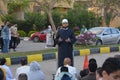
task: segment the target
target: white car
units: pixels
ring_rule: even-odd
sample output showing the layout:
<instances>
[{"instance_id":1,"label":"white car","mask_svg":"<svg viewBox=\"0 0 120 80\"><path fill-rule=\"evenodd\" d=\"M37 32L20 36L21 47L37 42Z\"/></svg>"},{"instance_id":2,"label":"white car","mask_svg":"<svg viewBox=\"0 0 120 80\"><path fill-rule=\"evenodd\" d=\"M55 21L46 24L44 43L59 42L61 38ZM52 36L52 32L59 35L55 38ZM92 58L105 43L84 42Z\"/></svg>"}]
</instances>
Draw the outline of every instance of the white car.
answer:
<instances>
[{"instance_id":1,"label":"white car","mask_svg":"<svg viewBox=\"0 0 120 80\"><path fill-rule=\"evenodd\" d=\"M112 43L116 44L120 44L120 33L119 29L111 27L93 27L95 28L90 28L89 31L93 33L94 35L95 33L98 38L96 42L96 45L109 44L114 44Z\"/></svg>"}]
</instances>

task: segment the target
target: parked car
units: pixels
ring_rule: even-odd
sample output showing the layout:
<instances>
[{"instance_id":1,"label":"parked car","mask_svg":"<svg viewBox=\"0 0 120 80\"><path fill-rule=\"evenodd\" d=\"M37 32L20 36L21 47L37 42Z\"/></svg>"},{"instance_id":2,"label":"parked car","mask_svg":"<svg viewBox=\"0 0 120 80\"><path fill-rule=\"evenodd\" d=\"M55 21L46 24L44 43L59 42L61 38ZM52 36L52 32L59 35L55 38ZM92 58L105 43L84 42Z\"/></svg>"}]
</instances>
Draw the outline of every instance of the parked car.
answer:
<instances>
[{"instance_id":1,"label":"parked car","mask_svg":"<svg viewBox=\"0 0 120 80\"><path fill-rule=\"evenodd\" d=\"M43 30L39 32L36 32L32 34L31 33L30 40L32 40L34 42L46 41L46 39L47 29Z\"/></svg>"},{"instance_id":2,"label":"parked car","mask_svg":"<svg viewBox=\"0 0 120 80\"><path fill-rule=\"evenodd\" d=\"M87 31L93 32L91 33L96 34L97 38L96 45L109 44L114 44L112 43L116 44L120 44L120 33L119 29L111 27L93 27L95 28L91 28Z\"/></svg>"}]
</instances>

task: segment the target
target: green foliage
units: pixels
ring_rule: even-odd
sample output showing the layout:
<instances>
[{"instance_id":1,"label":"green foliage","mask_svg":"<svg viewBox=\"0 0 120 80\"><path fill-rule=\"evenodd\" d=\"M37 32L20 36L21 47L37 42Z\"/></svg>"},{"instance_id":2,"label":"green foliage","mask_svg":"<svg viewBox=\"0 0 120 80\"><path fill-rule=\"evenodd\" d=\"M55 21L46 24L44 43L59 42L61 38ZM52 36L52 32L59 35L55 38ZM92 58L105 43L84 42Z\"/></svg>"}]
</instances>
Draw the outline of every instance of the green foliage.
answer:
<instances>
[{"instance_id":1,"label":"green foliage","mask_svg":"<svg viewBox=\"0 0 120 80\"><path fill-rule=\"evenodd\" d=\"M80 30L78 31L76 31L74 32L75 36L76 36L80 34Z\"/></svg>"},{"instance_id":2,"label":"green foliage","mask_svg":"<svg viewBox=\"0 0 120 80\"><path fill-rule=\"evenodd\" d=\"M2 15L0 18L1 18L2 22L5 22L9 20L11 22L12 22L16 21L15 16L7 14L6 15Z\"/></svg>"},{"instance_id":3,"label":"green foliage","mask_svg":"<svg viewBox=\"0 0 120 80\"><path fill-rule=\"evenodd\" d=\"M16 24L14 23L18 24L18 30L22 30L26 32L27 33L32 30L33 30L33 26L35 25L37 27L35 27L37 31L39 31L45 28L45 27L47 23L47 18L45 14L43 15L39 13L26 13L25 16L25 20L17 20L15 16L10 14L8 15L3 15L1 18L2 21L4 22L8 20L13 24Z\"/></svg>"},{"instance_id":4,"label":"green foliage","mask_svg":"<svg viewBox=\"0 0 120 80\"><path fill-rule=\"evenodd\" d=\"M25 9L23 8L28 7L29 3L29 0L8 0L8 4L7 8L8 6L8 11L9 13L13 13L15 10L20 9Z\"/></svg>"},{"instance_id":5,"label":"green foliage","mask_svg":"<svg viewBox=\"0 0 120 80\"><path fill-rule=\"evenodd\" d=\"M64 13L60 13L60 9L61 11L60 7L59 9L53 11L52 14L54 22L56 26L57 27L61 25L61 21L63 16L64 16Z\"/></svg>"},{"instance_id":6,"label":"green foliage","mask_svg":"<svg viewBox=\"0 0 120 80\"><path fill-rule=\"evenodd\" d=\"M25 15L25 19L29 26L29 27L33 28L33 24L37 25L36 26L36 28L38 31L44 28L45 28L47 21L47 19L46 14L43 15L39 13L34 13L36 12L32 13L26 13Z\"/></svg>"},{"instance_id":7,"label":"green foliage","mask_svg":"<svg viewBox=\"0 0 120 80\"><path fill-rule=\"evenodd\" d=\"M29 38L31 35L32 34L38 31L29 31L28 36Z\"/></svg>"},{"instance_id":8,"label":"green foliage","mask_svg":"<svg viewBox=\"0 0 120 80\"><path fill-rule=\"evenodd\" d=\"M80 27L84 24L87 28L88 28L96 26L100 26L100 17L96 17L95 15L96 14L92 12L88 12L88 10L81 6L77 6L79 5L75 6L75 8L73 9L69 9L66 16L65 17L69 20L70 26L71 27L81 26Z\"/></svg>"},{"instance_id":9,"label":"green foliage","mask_svg":"<svg viewBox=\"0 0 120 80\"><path fill-rule=\"evenodd\" d=\"M20 37L25 37L26 36L26 32L22 30L19 30L18 32Z\"/></svg>"}]
</instances>

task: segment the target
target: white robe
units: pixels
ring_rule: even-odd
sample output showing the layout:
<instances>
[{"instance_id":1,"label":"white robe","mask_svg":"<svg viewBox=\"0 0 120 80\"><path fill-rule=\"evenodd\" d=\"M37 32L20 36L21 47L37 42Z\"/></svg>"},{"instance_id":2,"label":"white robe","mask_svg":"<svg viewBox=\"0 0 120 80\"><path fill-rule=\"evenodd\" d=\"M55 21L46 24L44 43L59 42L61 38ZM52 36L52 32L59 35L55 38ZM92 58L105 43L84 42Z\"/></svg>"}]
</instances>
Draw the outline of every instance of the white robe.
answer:
<instances>
[{"instance_id":1,"label":"white robe","mask_svg":"<svg viewBox=\"0 0 120 80\"><path fill-rule=\"evenodd\" d=\"M46 38L46 47L53 47L54 43L53 37L53 33L52 29L48 29L47 35Z\"/></svg>"}]
</instances>

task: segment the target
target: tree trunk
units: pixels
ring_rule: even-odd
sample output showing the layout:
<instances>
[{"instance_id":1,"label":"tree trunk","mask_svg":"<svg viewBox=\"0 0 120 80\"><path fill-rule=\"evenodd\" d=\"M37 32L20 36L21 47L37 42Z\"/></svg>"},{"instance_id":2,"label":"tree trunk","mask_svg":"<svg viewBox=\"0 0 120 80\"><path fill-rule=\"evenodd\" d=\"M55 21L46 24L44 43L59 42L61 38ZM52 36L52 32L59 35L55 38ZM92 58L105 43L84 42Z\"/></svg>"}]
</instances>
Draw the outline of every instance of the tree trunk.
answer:
<instances>
[{"instance_id":1,"label":"tree trunk","mask_svg":"<svg viewBox=\"0 0 120 80\"><path fill-rule=\"evenodd\" d=\"M103 7L102 16L102 26L105 27L106 25L106 12L105 7Z\"/></svg>"},{"instance_id":2,"label":"tree trunk","mask_svg":"<svg viewBox=\"0 0 120 80\"><path fill-rule=\"evenodd\" d=\"M51 11L50 11L46 13L48 13L48 15L49 21L55 34L56 34L56 29L53 19Z\"/></svg>"},{"instance_id":3,"label":"tree trunk","mask_svg":"<svg viewBox=\"0 0 120 80\"><path fill-rule=\"evenodd\" d=\"M16 12L16 16L18 20L24 20L24 11L20 9L22 8L18 7L15 12Z\"/></svg>"}]
</instances>

